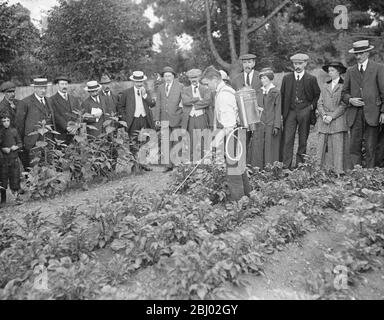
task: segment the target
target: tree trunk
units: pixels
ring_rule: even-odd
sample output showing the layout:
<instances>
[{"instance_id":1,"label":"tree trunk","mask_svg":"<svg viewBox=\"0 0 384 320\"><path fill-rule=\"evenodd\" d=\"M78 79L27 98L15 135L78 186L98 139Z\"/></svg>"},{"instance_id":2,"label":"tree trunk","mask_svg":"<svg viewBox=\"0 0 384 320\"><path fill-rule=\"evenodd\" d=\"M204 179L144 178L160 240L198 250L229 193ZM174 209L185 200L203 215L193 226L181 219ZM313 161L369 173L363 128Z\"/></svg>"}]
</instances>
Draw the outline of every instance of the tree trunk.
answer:
<instances>
[{"instance_id":1,"label":"tree trunk","mask_svg":"<svg viewBox=\"0 0 384 320\"><path fill-rule=\"evenodd\" d=\"M230 48L231 62L231 63L235 63L236 62L238 57L237 58L235 39L233 27L232 14L232 1L230 0L226 0L227 12L227 21L228 35Z\"/></svg>"},{"instance_id":2,"label":"tree trunk","mask_svg":"<svg viewBox=\"0 0 384 320\"><path fill-rule=\"evenodd\" d=\"M246 0L241 0L241 24L240 45L240 56L249 52L249 39L247 30L248 28L248 10L246 2Z\"/></svg>"}]
</instances>

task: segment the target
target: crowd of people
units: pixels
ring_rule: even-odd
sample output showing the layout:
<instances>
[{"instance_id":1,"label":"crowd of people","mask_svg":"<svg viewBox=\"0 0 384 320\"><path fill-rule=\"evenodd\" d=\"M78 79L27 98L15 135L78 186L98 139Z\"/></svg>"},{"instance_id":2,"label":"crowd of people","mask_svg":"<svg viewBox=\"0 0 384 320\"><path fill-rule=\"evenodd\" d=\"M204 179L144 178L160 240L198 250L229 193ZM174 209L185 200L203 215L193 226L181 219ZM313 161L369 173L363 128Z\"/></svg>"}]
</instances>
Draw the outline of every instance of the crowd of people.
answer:
<instances>
[{"instance_id":1,"label":"crowd of people","mask_svg":"<svg viewBox=\"0 0 384 320\"><path fill-rule=\"evenodd\" d=\"M148 77L141 71L136 71L129 77L134 86L120 93L111 92L111 79L107 76L87 82L85 89L90 95L84 102L67 92L70 80L66 75L55 78L58 90L52 97L46 97L48 82L47 78L38 78L33 81L34 93L22 100L15 99L15 85L8 81L3 83L0 88L6 97L0 102L0 113L2 124L0 137L1 185L1 201L5 203L7 186L17 195L20 189L20 161L25 170L31 167L31 161L39 135L33 134L39 121L44 120L60 134L58 138L67 144L71 144L74 134L67 124L75 117L73 111L78 109L86 112L85 122L90 124L87 133L91 136L97 136L105 130L103 124L109 114L116 113L127 125L126 129L131 139L137 139L136 132L142 129L159 129L165 121L171 134L175 129L183 129L190 134L192 146L198 145L200 137L195 134L196 130L211 130L222 129L215 139L216 145L228 138L228 133L232 132L239 126L239 111L235 93L245 87L255 89L258 106L263 109L260 120L253 129L245 131L246 162L253 167L264 168L266 164L281 161L286 169L294 169L293 157L295 137L298 132L298 144L295 166L305 161L310 126L317 123L318 133L318 149L320 165L341 174L359 164L370 169L379 163L376 154L380 124L384 125L384 65L375 62L369 58L370 51L375 48L367 40L355 41L349 53L356 55L357 64L348 68L338 60L322 66L331 79L320 88L316 77L305 71L310 56L299 52L290 58L294 71L285 75L279 90L274 83L274 72L269 66L259 72L255 70L256 55L246 54L240 57L244 70L231 80L226 72L210 66L202 72L199 68L186 72L190 85L184 85L178 80L175 70L167 65L161 72L162 81L153 93L144 86ZM236 200L249 193L248 176L243 170L235 170L236 164L227 161L228 183L232 199ZM173 171L174 164L171 160L163 171ZM142 168L147 171L152 169L143 164ZM177 141L170 141L170 149Z\"/></svg>"}]
</instances>

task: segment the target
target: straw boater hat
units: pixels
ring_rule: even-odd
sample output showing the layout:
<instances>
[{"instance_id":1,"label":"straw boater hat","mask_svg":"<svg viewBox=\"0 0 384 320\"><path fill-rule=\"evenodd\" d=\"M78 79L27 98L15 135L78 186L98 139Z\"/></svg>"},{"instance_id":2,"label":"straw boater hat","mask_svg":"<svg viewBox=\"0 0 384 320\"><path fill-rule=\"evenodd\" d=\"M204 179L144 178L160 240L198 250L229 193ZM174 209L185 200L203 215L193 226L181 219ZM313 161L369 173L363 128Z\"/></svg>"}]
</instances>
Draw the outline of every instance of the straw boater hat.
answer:
<instances>
[{"instance_id":1,"label":"straw boater hat","mask_svg":"<svg viewBox=\"0 0 384 320\"><path fill-rule=\"evenodd\" d=\"M239 59L241 60L245 60L256 59L256 56L253 54L243 54L245 55L241 55Z\"/></svg>"},{"instance_id":2,"label":"straw boater hat","mask_svg":"<svg viewBox=\"0 0 384 320\"><path fill-rule=\"evenodd\" d=\"M361 40L353 43L353 48L348 51L350 53L361 53L365 52L370 51L375 48L374 47L374 46L369 44L369 40Z\"/></svg>"},{"instance_id":3,"label":"straw boater hat","mask_svg":"<svg viewBox=\"0 0 384 320\"><path fill-rule=\"evenodd\" d=\"M32 82L31 86L36 87L46 87L50 84L48 84L48 80L45 78L36 78L34 79L33 80L33 84Z\"/></svg>"},{"instance_id":4,"label":"straw boater hat","mask_svg":"<svg viewBox=\"0 0 384 320\"><path fill-rule=\"evenodd\" d=\"M139 82L147 80L147 78L144 73L145 72L139 71L134 71L132 75L128 78L133 81L137 81Z\"/></svg>"},{"instance_id":5,"label":"straw boater hat","mask_svg":"<svg viewBox=\"0 0 384 320\"><path fill-rule=\"evenodd\" d=\"M16 86L13 82L9 81L5 82L0 86L0 91L5 93L6 92L14 92L16 88Z\"/></svg>"},{"instance_id":6,"label":"straw boater hat","mask_svg":"<svg viewBox=\"0 0 384 320\"><path fill-rule=\"evenodd\" d=\"M69 78L70 77L68 77L64 75L59 75L61 76L56 77L54 81L54 84L56 84L60 81L67 81L69 83L71 82Z\"/></svg>"},{"instance_id":7,"label":"straw boater hat","mask_svg":"<svg viewBox=\"0 0 384 320\"><path fill-rule=\"evenodd\" d=\"M197 78L201 77L202 73L203 72L199 69L192 69L190 70L189 70L186 74L189 79Z\"/></svg>"},{"instance_id":8,"label":"straw boater hat","mask_svg":"<svg viewBox=\"0 0 384 320\"><path fill-rule=\"evenodd\" d=\"M309 60L309 56L306 54L300 53L298 53L290 57L290 60L293 62L305 62Z\"/></svg>"},{"instance_id":9,"label":"straw boater hat","mask_svg":"<svg viewBox=\"0 0 384 320\"><path fill-rule=\"evenodd\" d=\"M334 61L327 64L322 67L323 70L328 73L328 71L329 67L333 67L339 70L340 74L341 74L345 73L347 69L341 62L337 61Z\"/></svg>"},{"instance_id":10,"label":"straw boater hat","mask_svg":"<svg viewBox=\"0 0 384 320\"><path fill-rule=\"evenodd\" d=\"M111 83L111 80L108 75L103 75L100 80L100 84L104 84Z\"/></svg>"},{"instance_id":11,"label":"straw boater hat","mask_svg":"<svg viewBox=\"0 0 384 320\"><path fill-rule=\"evenodd\" d=\"M171 73L176 77L176 73L172 67L166 66L168 67L164 67L163 72L162 70L161 76L165 76L163 75L168 72Z\"/></svg>"},{"instance_id":12,"label":"straw boater hat","mask_svg":"<svg viewBox=\"0 0 384 320\"><path fill-rule=\"evenodd\" d=\"M90 81L85 85L87 85L84 89L84 90L89 92L96 91L100 89L101 89L101 85L96 81Z\"/></svg>"}]
</instances>

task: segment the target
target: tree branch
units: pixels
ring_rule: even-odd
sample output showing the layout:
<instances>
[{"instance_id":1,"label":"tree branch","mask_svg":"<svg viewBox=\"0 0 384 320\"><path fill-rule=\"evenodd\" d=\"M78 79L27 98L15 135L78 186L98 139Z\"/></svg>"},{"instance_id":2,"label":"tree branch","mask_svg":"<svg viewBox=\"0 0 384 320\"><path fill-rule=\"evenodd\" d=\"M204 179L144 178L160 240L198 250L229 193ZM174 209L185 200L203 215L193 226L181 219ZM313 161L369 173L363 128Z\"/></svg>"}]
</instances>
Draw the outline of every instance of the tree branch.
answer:
<instances>
[{"instance_id":1,"label":"tree branch","mask_svg":"<svg viewBox=\"0 0 384 320\"><path fill-rule=\"evenodd\" d=\"M205 7L207 23L207 36L210 48L213 55L216 60L223 68L228 69L230 68L230 64L223 60L218 51L213 41L211 26L211 12L209 6L209 1L205 0Z\"/></svg>"},{"instance_id":2,"label":"tree branch","mask_svg":"<svg viewBox=\"0 0 384 320\"><path fill-rule=\"evenodd\" d=\"M232 13L232 1L230 0L226 0L227 12L227 25L229 42L230 48L231 62L233 63L237 60L237 56L236 49L234 32L233 28Z\"/></svg>"},{"instance_id":3,"label":"tree branch","mask_svg":"<svg viewBox=\"0 0 384 320\"><path fill-rule=\"evenodd\" d=\"M290 0L284 0L281 4L274 9L261 23L252 27L247 29L247 34L251 33L256 31L262 27L270 20L282 9L289 3L292 1Z\"/></svg>"}]
</instances>

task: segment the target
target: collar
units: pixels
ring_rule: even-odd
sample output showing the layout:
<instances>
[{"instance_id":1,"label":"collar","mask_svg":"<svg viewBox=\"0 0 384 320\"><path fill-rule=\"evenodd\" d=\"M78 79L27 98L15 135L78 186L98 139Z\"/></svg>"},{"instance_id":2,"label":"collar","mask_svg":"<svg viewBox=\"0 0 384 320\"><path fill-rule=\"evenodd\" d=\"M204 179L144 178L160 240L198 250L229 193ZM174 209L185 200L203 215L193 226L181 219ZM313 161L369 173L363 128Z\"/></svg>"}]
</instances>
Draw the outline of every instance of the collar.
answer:
<instances>
[{"instance_id":1,"label":"collar","mask_svg":"<svg viewBox=\"0 0 384 320\"><path fill-rule=\"evenodd\" d=\"M265 88L263 85L261 88L263 92L263 94L268 94L271 89L276 87L275 86L273 83L270 83L268 87Z\"/></svg>"},{"instance_id":2,"label":"collar","mask_svg":"<svg viewBox=\"0 0 384 320\"><path fill-rule=\"evenodd\" d=\"M96 103L98 101L98 97L100 100L99 95L95 96L90 96L92 100L93 99Z\"/></svg>"},{"instance_id":3,"label":"collar","mask_svg":"<svg viewBox=\"0 0 384 320\"><path fill-rule=\"evenodd\" d=\"M295 81L297 78L298 75L300 80L301 80L304 75L305 71L304 69L301 73L296 73L298 72L294 71Z\"/></svg>"},{"instance_id":4,"label":"collar","mask_svg":"<svg viewBox=\"0 0 384 320\"><path fill-rule=\"evenodd\" d=\"M252 69L249 74L251 79L253 79L254 71L254 69ZM244 76L246 80L247 74L244 70Z\"/></svg>"},{"instance_id":5,"label":"collar","mask_svg":"<svg viewBox=\"0 0 384 320\"><path fill-rule=\"evenodd\" d=\"M4 98L11 106L14 105L14 101L8 100L5 96Z\"/></svg>"},{"instance_id":6,"label":"collar","mask_svg":"<svg viewBox=\"0 0 384 320\"><path fill-rule=\"evenodd\" d=\"M168 84L169 83L165 83L165 87L168 85L170 89L172 86L174 81L172 81L172 82Z\"/></svg>"},{"instance_id":7,"label":"collar","mask_svg":"<svg viewBox=\"0 0 384 320\"><path fill-rule=\"evenodd\" d=\"M221 81L218 85L216 89L216 92L219 92L222 88L226 86L225 82L222 80Z\"/></svg>"},{"instance_id":8,"label":"collar","mask_svg":"<svg viewBox=\"0 0 384 320\"><path fill-rule=\"evenodd\" d=\"M36 93L34 94L36 98L39 102L43 99L45 98L43 97L39 97Z\"/></svg>"},{"instance_id":9,"label":"collar","mask_svg":"<svg viewBox=\"0 0 384 320\"><path fill-rule=\"evenodd\" d=\"M365 71L367 67L368 61L370 59L367 59L361 64L358 64L358 69L360 70L361 65L363 66L363 70Z\"/></svg>"},{"instance_id":10,"label":"collar","mask_svg":"<svg viewBox=\"0 0 384 320\"><path fill-rule=\"evenodd\" d=\"M62 96L64 100L67 95L68 98L68 93L64 93L60 91L57 92L61 95L61 98Z\"/></svg>"}]
</instances>

